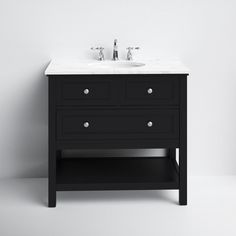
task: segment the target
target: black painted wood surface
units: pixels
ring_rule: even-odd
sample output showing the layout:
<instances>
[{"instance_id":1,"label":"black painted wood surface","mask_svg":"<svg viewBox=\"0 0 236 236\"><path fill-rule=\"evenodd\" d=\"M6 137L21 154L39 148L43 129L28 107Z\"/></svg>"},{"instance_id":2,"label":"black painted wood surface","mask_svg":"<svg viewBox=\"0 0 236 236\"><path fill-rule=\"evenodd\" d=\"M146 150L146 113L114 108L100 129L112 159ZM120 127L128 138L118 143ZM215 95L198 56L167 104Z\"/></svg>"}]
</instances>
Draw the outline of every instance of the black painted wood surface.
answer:
<instances>
[{"instance_id":1,"label":"black painted wood surface","mask_svg":"<svg viewBox=\"0 0 236 236\"><path fill-rule=\"evenodd\" d=\"M49 207L56 207L56 191L83 190L163 189L179 189L179 202L181 206L187 204L187 74L177 75L165 74L161 75L49 75ZM61 151L65 149L79 149L82 148L92 149L103 148L169 148L168 156L161 158L131 158L126 157L118 159L112 157L107 159L99 158L86 160L82 157L67 159L61 157ZM176 148L179 148L179 166L176 161ZM89 123L89 127L84 127L85 122ZM152 126L148 127L148 122L152 122ZM85 93L86 88L90 93ZM152 93L147 92L151 88Z\"/></svg>"}]
</instances>

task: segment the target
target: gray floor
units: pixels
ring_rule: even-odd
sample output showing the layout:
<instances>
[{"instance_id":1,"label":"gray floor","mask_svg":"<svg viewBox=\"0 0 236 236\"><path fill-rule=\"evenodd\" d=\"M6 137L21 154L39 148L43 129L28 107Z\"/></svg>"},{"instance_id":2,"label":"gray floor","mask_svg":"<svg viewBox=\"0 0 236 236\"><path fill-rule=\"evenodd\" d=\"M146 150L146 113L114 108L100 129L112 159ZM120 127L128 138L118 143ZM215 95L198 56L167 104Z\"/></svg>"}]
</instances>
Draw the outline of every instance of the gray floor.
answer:
<instances>
[{"instance_id":1,"label":"gray floor","mask_svg":"<svg viewBox=\"0 0 236 236\"><path fill-rule=\"evenodd\" d=\"M236 235L236 177L231 177L193 177L189 178L189 206L179 206L177 203L178 195L177 191L121 191L99 192L62 192L58 194L57 208L51 209L47 208L47 179L22 179L0 180L0 236L29 236L71 236L75 235L88 236L133 236L156 235L187 236Z\"/></svg>"}]
</instances>

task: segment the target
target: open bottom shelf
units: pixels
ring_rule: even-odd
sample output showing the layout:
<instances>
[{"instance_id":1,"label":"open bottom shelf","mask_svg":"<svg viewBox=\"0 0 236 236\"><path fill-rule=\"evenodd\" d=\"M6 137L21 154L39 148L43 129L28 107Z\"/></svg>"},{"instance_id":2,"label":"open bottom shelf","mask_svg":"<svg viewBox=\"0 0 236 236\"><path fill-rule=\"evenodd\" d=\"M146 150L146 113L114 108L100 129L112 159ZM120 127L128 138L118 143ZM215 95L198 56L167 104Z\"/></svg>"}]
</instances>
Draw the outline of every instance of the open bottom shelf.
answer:
<instances>
[{"instance_id":1,"label":"open bottom shelf","mask_svg":"<svg viewBox=\"0 0 236 236\"><path fill-rule=\"evenodd\" d=\"M154 189L179 189L178 171L175 164L168 157L148 158L135 158L63 158L57 161L57 191L78 190L131 190Z\"/></svg>"}]
</instances>

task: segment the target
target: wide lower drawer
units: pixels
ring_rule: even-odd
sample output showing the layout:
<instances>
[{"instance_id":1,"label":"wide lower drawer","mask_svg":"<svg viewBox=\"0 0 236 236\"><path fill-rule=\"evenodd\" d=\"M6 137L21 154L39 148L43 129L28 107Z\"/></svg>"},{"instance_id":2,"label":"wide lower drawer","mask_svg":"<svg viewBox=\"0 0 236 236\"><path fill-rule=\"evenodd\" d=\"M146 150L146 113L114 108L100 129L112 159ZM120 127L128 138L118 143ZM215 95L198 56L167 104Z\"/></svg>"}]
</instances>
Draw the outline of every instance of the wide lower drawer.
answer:
<instances>
[{"instance_id":1,"label":"wide lower drawer","mask_svg":"<svg viewBox=\"0 0 236 236\"><path fill-rule=\"evenodd\" d=\"M178 109L169 109L147 110L112 110L94 109L92 110L81 109L77 110L57 110L57 139L60 140L70 139L77 140L90 140L123 139L121 140L130 139L178 139L179 133L179 113Z\"/></svg>"}]
</instances>

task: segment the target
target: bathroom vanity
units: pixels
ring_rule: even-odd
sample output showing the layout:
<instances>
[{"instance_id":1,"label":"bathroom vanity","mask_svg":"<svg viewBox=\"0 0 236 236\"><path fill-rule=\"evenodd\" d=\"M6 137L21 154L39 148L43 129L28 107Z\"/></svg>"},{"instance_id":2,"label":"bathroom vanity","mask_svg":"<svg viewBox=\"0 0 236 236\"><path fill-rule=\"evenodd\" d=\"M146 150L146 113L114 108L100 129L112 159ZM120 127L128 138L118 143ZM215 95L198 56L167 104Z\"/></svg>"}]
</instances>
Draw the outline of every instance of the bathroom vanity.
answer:
<instances>
[{"instance_id":1,"label":"bathroom vanity","mask_svg":"<svg viewBox=\"0 0 236 236\"><path fill-rule=\"evenodd\" d=\"M150 61L140 65L133 62L102 62L90 61L78 62L52 61L47 68L45 73L48 77L49 89L49 207L56 207L56 191L93 190L141 190L174 189L179 190L179 205L187 205L187 83L188 69L178 61ZM164 148L168 151L165 157L107 157L101 158L84 156L72 157L65 157L61 154L66 150L95 149L139 149ZM176 149L179 149L179 161L176 160Z\"/></svg>"}]
</instances>

